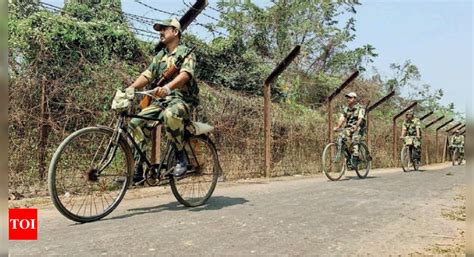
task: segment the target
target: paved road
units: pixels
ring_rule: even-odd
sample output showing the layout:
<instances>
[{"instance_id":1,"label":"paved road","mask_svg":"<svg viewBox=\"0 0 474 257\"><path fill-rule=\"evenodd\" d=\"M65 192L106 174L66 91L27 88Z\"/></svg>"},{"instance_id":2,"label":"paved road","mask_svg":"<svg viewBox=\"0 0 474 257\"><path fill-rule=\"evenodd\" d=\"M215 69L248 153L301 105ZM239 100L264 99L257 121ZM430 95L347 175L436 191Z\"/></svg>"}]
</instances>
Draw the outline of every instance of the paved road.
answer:
<instances>
[{"instance_id":1,"label":"paved road","mask_svg":"<svg viewBox=\"0 0 474 257\"><path fill-rule=\"evenodd\" d=\"M352 171L344 181L330 182L323 176L278 179L269 181L259 180L246 183L223 183L218 186L213 197L205 207L190 209L179 206L168 189L153 188L131 191L130 196L145 197L125 200L111 215L100 221L86 224L76 224L63 217L49 205L39 209L39 241L10 241L10 254L39 256L64 254L82 256L152 255L181 256L206 255L252 255L256 256L269 255L343 255L370 254L375 256L413 253L441 241L457 236L465 224L446 219L441 214L442 210L460 204L453 199L461 192L465 179L464 167L449 167L409 173L391 170L375 170L364 180L358 179Z\"/></svg>"}]
</instances>

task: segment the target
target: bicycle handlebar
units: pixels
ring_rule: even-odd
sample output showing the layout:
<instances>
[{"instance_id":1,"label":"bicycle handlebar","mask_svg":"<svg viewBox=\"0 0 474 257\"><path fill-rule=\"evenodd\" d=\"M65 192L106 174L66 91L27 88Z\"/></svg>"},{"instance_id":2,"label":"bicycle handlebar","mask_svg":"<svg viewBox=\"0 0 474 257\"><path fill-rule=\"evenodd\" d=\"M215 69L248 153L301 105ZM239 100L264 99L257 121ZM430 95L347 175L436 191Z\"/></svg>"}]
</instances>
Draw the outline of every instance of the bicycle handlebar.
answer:
<instances>
[{"instance_id":1,"label":"bicycle handlebar","mask_svg":"<svg viewBox=\"0 0 474 257\"><path fill-rule=\"evenodd\" d=\"M159 100L160 99L156 97L153 93L154 90L147 90L145 91L134 92L136 93L134 94L138 94L150 96L151 98L155 100Z\"/></svg>"}]
</instances>

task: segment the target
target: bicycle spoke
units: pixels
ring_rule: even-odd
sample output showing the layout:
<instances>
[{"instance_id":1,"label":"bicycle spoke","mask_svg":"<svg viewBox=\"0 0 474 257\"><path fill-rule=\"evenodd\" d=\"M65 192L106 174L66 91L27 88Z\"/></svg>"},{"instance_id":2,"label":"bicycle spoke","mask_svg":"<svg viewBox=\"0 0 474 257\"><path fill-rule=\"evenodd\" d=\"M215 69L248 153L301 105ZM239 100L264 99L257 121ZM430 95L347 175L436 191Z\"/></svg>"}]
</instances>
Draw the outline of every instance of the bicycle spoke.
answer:
<instances>
[{"instance_id":1,"label":"bicycle spoke","mask_svg":"<svg viewBox=\"0 0 474 257\"><path fill-rule=\"evenodd\" d=\"M173 192L180 202L187 206L196 206L205 202L214 189L217 178L216 170L214 169L215 165L214 153L210 145L206 142L196 138L189 142L185 148L188 154L190 163L193 167L194 171L190 172L181 179L175 179L172 185Z\"/></svg>"},{"instance_id":2,"label":"bicycle spoke","mask_svg":"<svg viewBox=\"0 0 474 257\"><path fill-rule=\"evenodd\" d=\"M105 129L94 127L90 127L78 131L69 136L56 152L53 157L52 164L54 164L54 175L50 183L50 189L53 189L52 194L55 205L65 216L73 220L83 222L92 221L100 218L106 215L115 208L126 191L127 187L124 183L114 183L116 177L124 178L127 182L127 175L131 166L132 158L129 151L125 151L128 147L127 143L120 141L115 151L105 154L108 146L112 139L112 130ZM106 158L109 163L106 169L99 176L97 168L98 160Z\"/></svg>"}]
</instances>

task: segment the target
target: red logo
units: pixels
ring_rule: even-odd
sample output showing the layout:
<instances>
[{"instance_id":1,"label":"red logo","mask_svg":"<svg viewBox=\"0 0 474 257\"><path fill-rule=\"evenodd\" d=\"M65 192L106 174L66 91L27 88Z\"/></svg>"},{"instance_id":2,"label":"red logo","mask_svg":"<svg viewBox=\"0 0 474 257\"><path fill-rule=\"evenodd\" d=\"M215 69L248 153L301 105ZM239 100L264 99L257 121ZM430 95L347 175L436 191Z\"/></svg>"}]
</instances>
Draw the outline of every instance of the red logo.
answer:
<instances>
[{"instance_id":1,"label":"red logo","mask_svg":"<svg viewBox=\"0 0 474 257\"><path fill-rule=\"evenodd\" d=\"M27 209L9 209L9 240L37 240L38 232L37 209L31 208Z\"/></svg>"}]
</instances>

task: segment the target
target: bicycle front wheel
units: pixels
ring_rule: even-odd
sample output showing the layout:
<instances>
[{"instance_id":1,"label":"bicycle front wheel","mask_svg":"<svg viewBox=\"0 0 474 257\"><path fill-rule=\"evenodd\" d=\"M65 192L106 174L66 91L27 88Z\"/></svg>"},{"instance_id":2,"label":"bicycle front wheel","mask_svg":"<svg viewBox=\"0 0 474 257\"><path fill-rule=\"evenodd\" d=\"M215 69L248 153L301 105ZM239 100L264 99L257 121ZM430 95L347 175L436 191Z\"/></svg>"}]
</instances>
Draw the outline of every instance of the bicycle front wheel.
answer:
<instances>
[{"instance_id":1,"label":"bicycle front wheel","mask_svg":"<svg viewBox=\"0 0 474 257\"><path fill-rule=\"evenodd\" d=\"M339 180L345 172L346 166L346 159L342 151L338 148L337 144L333 143L329 143L325 148L323 152L322 159L323 172L330 180L335 181Z\"/></svg>"},{"instance_id":2,"label":"bicycle front wheel","mask_svg":"<svg viewBox=\"0 0 474 257\"><path fill-rule=\"evenodd\" d=\"M60 145L54 154L49 167L48 180L48 187L53 204L65 217L78 222L90 222L103 218L114 210L123 198L131 180L131 172L133 168L133 158L126 140L120 137L117 141L113 139L114 129L103 127L88 127L79 130L68 136Z\"/></svg>"},{"instance_id":3,"label":"bicycle front wheel","mask_svg":"<svg viewBox=\"0 0 474 257\"><path fill-rule=\"evenodd\" d=\"M187 207L194 207L202 205L210 198L216 186L221 169L218 158L217 152L213 143L207 136L193 136L185 143L185 149L189 162L188 170L184 176L180 177L170 177L170 184L173 194L180 203ZM168 167L174 167L176 163L175 151L172 151L168 159Z\"/></svg>"},{"instance_id":4,"label":"bicycle front wheel","mask_svg":"<svg viewBox=\"0 0 474 257\"><path fill-rule=\"evenodd\" d=\"M418 171L421 164L421 157L420 159L416 159L414 156L414 151L418 151L418 149L414 148L412 148L411 151L411 160L413 168L416 171ZM421 153L419 153L419 156L421 156Z\"/></svg>"},{"instance_id":5,"label":"bicycle front wheel","mask_svg":"<svg viewBox=\"0 0 474 257\"><path fill-rule=\"evenodd\" d=\"M411 162L411 152L408 146L406 146L402 148L401 155L400 163L402 168L404 172L408 172Z\"/></svg>"},{"instance_id":6,"label":"bicycle front wheel","mask_svg":"<svg viewBox=\"0 0 474 257\"><path fill-rule=\"evenodd\" d=\"M459 153L458 149L454 149L452 156L452 165L455 166L457 162L458 164L459 162ZM459 163L458 165L460 165Z\"/></svg>"},{"instance_id":7,"label":"bicycle front wheel","mask_svg":"<svg viewBox=\"0 0 474 257\"><path fill-rule=\"evenodd\" d=\"M366 178L371 168L371 159L369 151L366 145L362 143L357 143L359 151L359 159L355 169L356 173L357 174L359 178Z\"/></svg>"}]
</instances>

